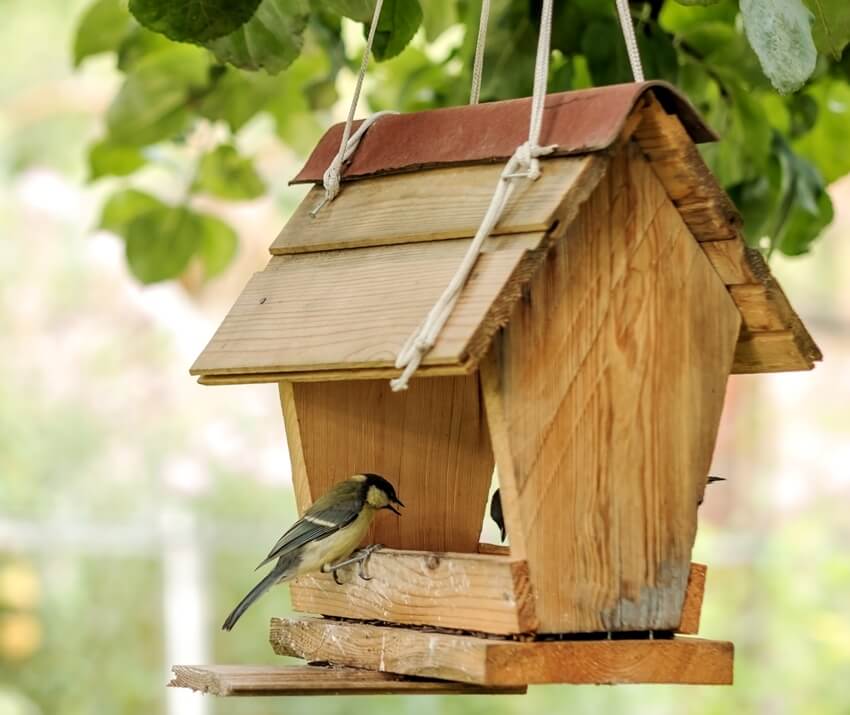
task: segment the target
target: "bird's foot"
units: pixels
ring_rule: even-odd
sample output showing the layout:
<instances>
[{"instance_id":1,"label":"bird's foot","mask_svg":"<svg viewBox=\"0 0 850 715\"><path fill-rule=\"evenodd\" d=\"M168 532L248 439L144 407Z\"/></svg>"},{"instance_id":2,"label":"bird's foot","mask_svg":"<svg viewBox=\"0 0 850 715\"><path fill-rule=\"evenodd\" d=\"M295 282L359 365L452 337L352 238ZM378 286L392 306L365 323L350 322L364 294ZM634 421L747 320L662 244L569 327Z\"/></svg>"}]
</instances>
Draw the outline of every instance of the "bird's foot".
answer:
<instances>
[{"instance_id":1,"label":"bird's foot","mask_svg":"<svg viewBox=\"0 0 850 715\"><path fill-rule=\"evenodd\" d=\"M372 554L379 549L383 548L381 544L373 544L357 551L353 555L348 558L333 564L326 565L323 569L325 572L332 571L336 584L342 585L337 573L339 569L357 563L358 565L358 574L360 578L367 581L373 578L367 574L368 562Z\"/></svg>"},{"instance_id":2,"label":"bird's foot","mask_svg":"<svg viewBox=\"0 0 850 715\"><path fill-rule=\"evenodd\" d=\"M372 554L377 551L383 548L382 544L373 544L361 550L361 556L359 557L358 574L360 578L367 581L372 579L373 577L369 576L368 571L368 564Z\"/></svg>"}]
</instances>

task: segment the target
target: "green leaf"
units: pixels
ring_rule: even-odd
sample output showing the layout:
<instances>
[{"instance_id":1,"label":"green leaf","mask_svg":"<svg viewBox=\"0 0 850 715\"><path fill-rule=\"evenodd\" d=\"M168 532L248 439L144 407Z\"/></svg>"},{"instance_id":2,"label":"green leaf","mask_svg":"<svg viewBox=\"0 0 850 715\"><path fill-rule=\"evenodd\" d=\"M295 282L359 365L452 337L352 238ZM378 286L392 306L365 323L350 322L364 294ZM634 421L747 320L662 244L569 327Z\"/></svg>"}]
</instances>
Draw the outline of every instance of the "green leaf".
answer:
<instances>
[{"instance_id":1,"label":"green leaf","mask_svg":"<svg viewBox=\"0 0 850 715\"><path fill-rule=\"evenodd\" d=\"M375 6L375 0L322 0L321 4L326 9L332 13L345 16L358 22L365 23L371 22Z\"/></svg>"},{"instance_id":2,"label":"green leaf","mask_svg":"<svg viewBox=\"0 0 850 715\"><path fill-rule=\"evenodd\" d=\"M687 6L707 6L715 4L720 0L676 0L679 4Z\"/></svg>"},{"instance_id":3,"label":"green leaf","mask_svg":"<svg viewBox=\"0 0 850 715\"><path fill-rule=\"evenodd\" d=\"M277 73L287 68L300 54L303 44L303 34L309 18L309 5L307 0L263 0L253 17L236 31L206 44L220 60L243 69L255 70L263 69L270 73Z\"/></svg>"},{"instance_id":4,"label":"green leaf","mask_svg":"<svg viewBox=\"0 0 850 715\"><path fill-rule=\"evenodd\" d=\"M423 19L423 14L418 0L385 0L382 9L375 35L372 49L374 57L379 61L389 59L401 53L416 33ZM368 33L368 28L364 26L364 33Z\"/></svg>"},{"instance_id":5,"label":"green leaf","mask_svg":"<svg viewBox=\"0 0 850 715\"><path fill-rule=\"evenodd\" d=\"M231 33L250 20L260 4L260 0L130 0L129 8L140 24L177 41L203 43Z\"/></svg>"},{"instance_id":6,"label":"green leaf","mask_svg":"<svg viewBox=\"0 0 850 715\"><path fill-rule=\"evenodd\" d=\"M457 4L455 0L427 0L423 7L423 26L426 40L433 43L443 32L458 22ZM467 31L477 33L478 23L473 26L469 26Z\"/></svg>"},{"instance_id":7,"label":"green leaf","mask_svg":"<svg viewBox=\"0 0 850 715\"><path fill-rule=\"evenodd\" d=\"M317 50L304 52L286 72L278 89L269 100L265 107L275 119L277 135L297 153L305 154L311 151L325 128L311 109L305 88L318 77L326 76L328 69L329 57Z\"/></svg>"},{"instance_id":8,"label":"green leaf","mask_svg":"<svg viewBox=\"0 0 850 715\"><path fill-rule=\"evenodd\" d=\"M817 53L812 36L811 15L800 0L741 0L740 6L747 38L758 56L763 70L775 88L782 93L792 92L800 88L814 71L817 58Z\"/></svg>"},{"instance_id":9,"label":"green leaf","mask_svg":"<svg viewBox=\"0 0 850 715\"><path fill-rule=\"evenodd\" d=\"M89 147L89 179L93 181L101 177L109 175L116 176L125 176L132 173L145 164L146 160L138 146L117 144L107 138Z\"/></svg>"},{"instance_id":10,"label":"green leaf","mask_svg":"<svg viewBox=\"0 0 850 715\"><path fill-rule=\"evenodd\" d=\"M772 237L773 246L788 255L799 255L808 251L811 243L833 219L833 207L822 178L813 165L793 152L784 140L778 140L777 145L779 158L785 174L783 182L784 195L778 214L777 227Z\"/></svg>"},{"instance_id":11,"label":"green leaf","mask_svg":"<svg viewBox=\"0 0 850 715\"><path fill-rule=\"evenodd\" d=\"M128 225L136 218L147 213L168 208L163 202L151 195L134 189L126 189L113 194L103 207L99 224L99 228L120 235L124 236Z\"/></svg>"},{"instance_id":12,"label":"green leaf","mask_svg":"<svg viewBox=\"0 0 850 715\"><path fill-rule=\"evenodd\" d=\"M125 235L126 258L131 271L135 277L143 283L148 284L175 278L182 274L200 245L203 225L199 215L184 207L162 207L140 214L127 225Z\"/></svg>"},{"instance_id":13,"label":"green leaf","mask_svg":"<svg viewBox=\"0 0 850 715\"><path fill-rule=\"evenodd\" d=\"M807 92L814 100L818 108L817 118L813 127L794 142L794 149L815 164L828 182L832 182L850 173L850 152L847 148L850 131L850 83L837 79L826 79L813 84Z\"/></svg>"},{"instance_id":14,"label":"green leaf","mask_svg":"<svg viewBox=\"0 0 850 715\"><path fill-rule=\"evenodd\" d=\"M247 72L226 66L226 71L218 78L214 85L201 101L198 110L201 115L214 121L221 120L226 122L232 131L236 132L267 105L275 95L284 91L283 82L288 80L290 72L286 73L285 79L261 73Z\"/></svg>"},{"instance_id":15,"label":"green leaf","mask_svg":"<svg viewBox=\"0 0 850 715\"><path fill-rule=\"evenodd\" d=\"M127 75L124 83L106 114L110 140L120 144L145 146L172 137L184 130L191 118L189 103L207 83L210 59L205 51L189 45L175 45L142 58Z\"/></svg>"},{"instance_id":16,"label":"green leaf","mask_svg":"<svg viewBox=\"0 0 850 715\"><path fill-rule=\"evenodd\" d=\"M124 39L118 49L118 67L122 72L127 73L143 58L160 50L172 48L174 44L163 35L149 30L134 23L134 26Z\"/></svg>"},{"instance_id":17,"label":"green leaf","mask_svg":"<svg viewBox=\"0 0 850 715\"><path fill-rule=\"evenodd\" d=\"M232 145L221 145L201 159L194 188L201 192L226 199L237 200L253 199L263 195L265 191L265 184L256 171L251 160L241 156Z\"/></svg>"},{"instance_id":18,"label":"green leaf","mask_svg":"<svg viewBox=\"0 0 850 715\"><path fill-rule=\"evenodd\" d=\"M814 14L815 18L813 33L815 44L818 50L833 57L837 60L841 58L844 47L850 42L850 3L846 0L804 0L810 11Z\"/></svg>"},{"instance_id":19,"label":"green leaf","mask_svg":"<svg viewBox=\"0 0 850 715\"><path fill-rule=\"evenodd\" d=\"M96 0L87 9L80 20L75 34L73 51L74 65L78 66L87 57L105 52L115 51L119 46L133 24L131 19L125 7L120 0Z\"/></svg>"},{"instance_id":20,"label":"green leaf","mask_svg":"<svg viewBox=\"0 0 850 715\"><path fill-rule=\"evenodd\" d=\"M198 214L200 221L199 243L197 253L203 265L205 277L210 278L220 274L230 263L237 252L238 238L236 233L231 226L217 218L206 214Z\"/></svg>"}]
</instances>

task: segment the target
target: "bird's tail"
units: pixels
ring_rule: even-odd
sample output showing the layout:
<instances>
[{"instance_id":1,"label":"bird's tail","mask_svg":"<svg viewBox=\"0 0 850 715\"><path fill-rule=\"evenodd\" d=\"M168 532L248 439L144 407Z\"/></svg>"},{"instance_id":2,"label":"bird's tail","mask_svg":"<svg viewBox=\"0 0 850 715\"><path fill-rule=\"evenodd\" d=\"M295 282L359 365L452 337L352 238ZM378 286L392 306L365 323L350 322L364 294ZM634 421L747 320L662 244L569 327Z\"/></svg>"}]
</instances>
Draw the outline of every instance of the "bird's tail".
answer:
<instances>
[{"instance_id":1,"label":"bird's tail","mask_svg":"<svg viewBox=\"0 0 850 715\"><path fill-rule=\"evenodd\" d=\"M286 575L278 568L273 568L261 581L254 586L251 590L239 603L228 616L222 626L222 630L230 631L248 608L275 583Z\"/></svg>"}]
</instances>

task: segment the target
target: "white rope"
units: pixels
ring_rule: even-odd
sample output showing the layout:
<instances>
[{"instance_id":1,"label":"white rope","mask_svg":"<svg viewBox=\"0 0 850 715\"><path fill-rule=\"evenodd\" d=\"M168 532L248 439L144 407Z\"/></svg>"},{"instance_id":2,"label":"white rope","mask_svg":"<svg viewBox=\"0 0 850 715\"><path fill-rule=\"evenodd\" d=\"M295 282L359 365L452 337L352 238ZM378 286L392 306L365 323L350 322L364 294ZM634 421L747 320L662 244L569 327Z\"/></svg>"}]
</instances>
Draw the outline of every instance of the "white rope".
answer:
<instances>
[{"instance_id":1,"label":"white rope","mask_svg":"<svg viewBox=\"0 0 850 715\"><path fill-rule=\"evenodd\" d=\"M325 191L325 196L310 213L314 218L323 206L334 199L339 194L342 165L355 151L362 137L374 121L386 114L393 114L397 112L380 112L373 115L363 122L355 134L351 136L352 125L362 87L366 73L376 31L380 17L383 0L377 0L367 38L367 43L363 55L352 99L337 154L323 175L323 184Z\"/></svg>"},{"instance_id":2,"label":"white rope","mask_svg":"<svg viewBox=\"0 0 850 715\"><path fill-rule=\"evenodd\" d=\"M482 0L474 60L469 105L475 105L479 103L480 93L483 71L483 64L490 9L490 0Z\"/></svg>"},{"instance_id":3,"label":"white rope","mask_svg":"<svg viewBox=\"0 0 850 715\"><path fill-rule=\"evenodd\" d=\"M390 383L392 391L407 390L409 380L418 368L425 355L430 351L451 314L480 254L483 243L497 224L515 188L517 179L524 178L535 180L540 176L538 157L552 153L556 146L542 147L538 144L542 126L549 63L552 8L553 0L544 0L543 5L535 68L534 87L531 108L528 140L519 146L504 167L487 211L474 237L457 270L444 291L437 300L420 326L406 341L396 359L395 366L404 372Z\"/></svg>"},{"instance_id":4,"label":"white rope","mask_svg":"<svg viewBox=\"0 0 850 715\"><path fill-rule=\"evenodd\" d=\"M644 75L640 56L629 6L629 0L616 0L616 4L618 12L621 27L633 76L635 82L644 82Z\"/></svg>"}]
</instances>

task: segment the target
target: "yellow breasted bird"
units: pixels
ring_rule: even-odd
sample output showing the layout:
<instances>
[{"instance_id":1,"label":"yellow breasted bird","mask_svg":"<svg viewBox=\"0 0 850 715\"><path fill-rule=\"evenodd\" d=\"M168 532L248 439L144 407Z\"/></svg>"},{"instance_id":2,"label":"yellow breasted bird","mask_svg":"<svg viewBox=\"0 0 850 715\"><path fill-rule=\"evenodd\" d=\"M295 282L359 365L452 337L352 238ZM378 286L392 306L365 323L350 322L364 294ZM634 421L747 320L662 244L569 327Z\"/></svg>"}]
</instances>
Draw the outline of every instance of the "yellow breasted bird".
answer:
<instances>
[{"instance_id":1,"label":"yellow breasted bird","mask_svg":"<svg viewBox=\"0 0 850 715\"><path fill-rule=\"evenodd\" d=\"M366 473L355 475L337 484L309 507L304 514L279 540L257 568L277 559L277 564L240 602L225 620L222 629L230 631L247 608L273 585L310 572L332 572L338 584L336 569L357 561L361 563L360 577L367 578L361 566L376 547L369 547L353 558L340 561L351 554L361 542L377 512L386 508L400 515L394 505L404 506L397 496L393 485L379 474Z\"/></svg>"}]
</instances>

